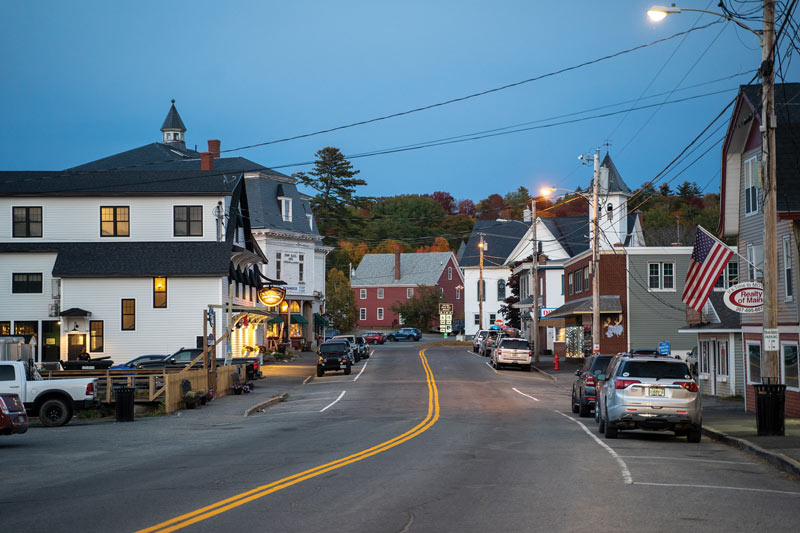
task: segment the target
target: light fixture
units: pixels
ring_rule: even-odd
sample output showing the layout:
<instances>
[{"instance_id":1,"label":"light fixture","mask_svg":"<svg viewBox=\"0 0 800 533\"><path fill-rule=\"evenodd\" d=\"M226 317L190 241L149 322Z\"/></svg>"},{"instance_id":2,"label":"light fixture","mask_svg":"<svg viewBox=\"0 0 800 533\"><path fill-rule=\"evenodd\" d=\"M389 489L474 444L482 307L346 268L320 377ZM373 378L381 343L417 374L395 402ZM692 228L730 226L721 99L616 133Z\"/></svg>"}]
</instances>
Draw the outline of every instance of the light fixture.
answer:
<instances>
[{"instance_id":1,"label":"light fixture","mask_svg":"<svg viewBox=\"0 0 800 533\"><path fill-rule=\"evenodd\" d=\"M546 198L547 197L554 192L555 192L555 188L546 187L542 187L540 190L540 194L541 196Z\"/></svg>"},{"instance_id":2,"label":"light fixture","mask_svg":"<svg viewBox=\"0 0 800 533\"><path fill-rule=\"evenodd\" d=\"M647 12L648 17L654 22L658 22L664 19L669 14L676 14L681 12L681 9L672 4L670 7L657 5L650 8Z\"/></svg>"},{"instance_id":3,"label":"light fixture","mask_svg":"<svg viewBox=\"0 0 800 533\"><path fill-rule=\"evenodd\" d=\"M286 290L280 287L269 286L259 290L257 293L258 298L261 303L269 307L273 307L278 305L284 301Z\"/></svg>"},{"instance_id":4,"label":"light fixture","mask_svg":"<svg viewBox=\"0 0 800 533\"><path fill-rule=\"evenodd\" d=\"M77 332L79 331L79 327L77 322L75 322L74 325L74 327L72 331Z\"/></svg>"}]
</instances>

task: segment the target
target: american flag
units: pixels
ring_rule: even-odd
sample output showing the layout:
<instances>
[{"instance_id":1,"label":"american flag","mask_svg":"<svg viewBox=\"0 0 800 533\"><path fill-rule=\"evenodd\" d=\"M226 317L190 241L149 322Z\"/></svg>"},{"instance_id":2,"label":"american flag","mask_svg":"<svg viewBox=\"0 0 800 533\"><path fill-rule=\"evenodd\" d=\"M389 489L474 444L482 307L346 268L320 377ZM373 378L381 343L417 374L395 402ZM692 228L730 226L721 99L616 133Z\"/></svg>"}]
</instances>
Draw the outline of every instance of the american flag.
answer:
<instances>
[{"instance_id":1,"label":"american flag","mask_svg":"<svg viewBox=\"0 0 800 533\"><path fill-rule=\"evenodd\" d=\"M702 228L698 227L696 241L693 250L682 297L682 301L700 313L707 300L709 295L721 273L727 264L733 253L727 246L710 236Z\"/></svg>"}]
</instances>

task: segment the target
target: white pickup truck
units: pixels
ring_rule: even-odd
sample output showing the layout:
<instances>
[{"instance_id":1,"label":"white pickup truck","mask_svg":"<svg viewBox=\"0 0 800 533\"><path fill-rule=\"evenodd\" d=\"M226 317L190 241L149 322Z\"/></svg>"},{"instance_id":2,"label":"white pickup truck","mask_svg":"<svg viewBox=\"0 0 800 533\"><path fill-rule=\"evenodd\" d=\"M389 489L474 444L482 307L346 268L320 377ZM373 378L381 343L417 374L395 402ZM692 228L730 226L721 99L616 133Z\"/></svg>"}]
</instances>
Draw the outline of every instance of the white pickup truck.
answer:
<instances>
[{"instance_id":1,"label":"white pickup truck","mask_svg":"<svg viewBox=\"0 0 800 533\"><path fill-rule=\"evenodd\" d=\"M0 361L0 393L14 393L18 394L24 405L29 416L38 416L44 426L61 426L69 422L76 410L85 409L96 406L94 378L56 379L44 380L35 369L31 369L24 361Z\"/></svg>"}]
</instances>

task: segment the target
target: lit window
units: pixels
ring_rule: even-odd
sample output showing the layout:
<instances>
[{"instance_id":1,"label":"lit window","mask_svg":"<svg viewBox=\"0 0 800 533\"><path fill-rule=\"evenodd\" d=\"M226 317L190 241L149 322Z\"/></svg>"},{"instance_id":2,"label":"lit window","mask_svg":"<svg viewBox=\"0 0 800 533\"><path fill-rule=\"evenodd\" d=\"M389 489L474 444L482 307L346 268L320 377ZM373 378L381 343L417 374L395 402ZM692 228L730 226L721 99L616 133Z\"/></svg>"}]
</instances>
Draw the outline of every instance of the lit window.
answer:
<instances>
[{"instance_id":1,"label":"lit window","mask_svg":"<svg viewBox=\"0 0 800 533\"><path fill-rule=\"evenodd\" d=\"M122 236L130 236L129 217L129 207L101 207L101 237Z\"/></svg>"},{"instance_id":2,"label":"lit window","mask_svg":"<svg viewBox=\"0 0 800 533\"><path fill-rule=\"evenodd\" d=\"M103 321L89 321L90 339L90 352L104 352L104 342Z\"/></svg>"},{"instance_id":3,"label":"lit window","mask_svg":"<svg viewBox=\"0 0 800 533\"><path fill-rule=\"evenodd\" d=\"M167 281L165 277L157 277L153 279L153 308L167 308Z\"/></svg>"},{"instance_id":4,"label":"lit window","mask_svg":"<svg viewBox=\"0 0 800 533\"><path fill-rule=\"evenodd\" d=\"M121 299L121 330L135 330L135 299Z\"/></svg>"}]
</instances>

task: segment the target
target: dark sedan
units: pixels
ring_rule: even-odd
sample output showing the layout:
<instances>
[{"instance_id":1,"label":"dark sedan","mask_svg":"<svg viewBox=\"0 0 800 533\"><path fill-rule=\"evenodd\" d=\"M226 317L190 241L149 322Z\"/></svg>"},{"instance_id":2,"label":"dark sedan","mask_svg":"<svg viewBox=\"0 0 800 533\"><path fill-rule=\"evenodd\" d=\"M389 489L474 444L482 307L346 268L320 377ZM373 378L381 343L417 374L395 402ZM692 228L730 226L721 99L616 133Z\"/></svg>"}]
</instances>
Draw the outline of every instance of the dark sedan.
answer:
<instances>
[{"instance_id":1,"label":"dark sedan","mask_svg":"<svg viewBox=\"0 0 800 533\"><path fill-rule=\"evenodd\" d=\"M133 369L137 368L139 364L160 361L166 358L166 355L145 355L139 356L127 362L122 364L116 365L110 367L111 370L122 370Z\"/></svg>"}]
</instances>

